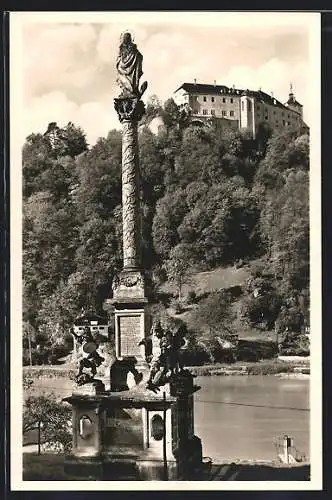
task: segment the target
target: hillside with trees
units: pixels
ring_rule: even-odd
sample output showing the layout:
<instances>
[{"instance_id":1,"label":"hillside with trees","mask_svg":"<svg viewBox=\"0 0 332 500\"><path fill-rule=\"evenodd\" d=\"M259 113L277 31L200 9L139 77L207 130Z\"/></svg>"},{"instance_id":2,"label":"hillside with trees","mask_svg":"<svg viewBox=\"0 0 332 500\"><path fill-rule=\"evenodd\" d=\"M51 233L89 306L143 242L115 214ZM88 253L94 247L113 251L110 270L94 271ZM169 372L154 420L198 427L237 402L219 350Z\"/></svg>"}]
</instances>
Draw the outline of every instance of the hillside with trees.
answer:
<instances>
[{"instance_id":1,"label":"hillside with trees","mask_svg":"<svg viewBox=\"0 0 332 500\"><path fill-rule=\"evenodd\" d=\"M171 98L163 106L155 99L148 103L146 120L139 132L142 206L143 262L151 287L151 302L156 306L164 304L160 291L165 282L173 285L175 292L171 300L180 311L185 303L193 305L193 314L197 316L197 331L190 330L191 347L194 351L202 341L219 339L242 323L267 332L273 330L285 334L284 351L306 351L307 347L293 340L302 335L309 323L309 135L301 129L291 129L278 133L262 129L254 141L244 132L219 128L214 121L203 127L190 125L188 116L182 115ZM44 133L27 136L23 149L23 264L24 294L23 328L24 362L28 364L32 352L34 363L54 360L65 352L69 345L68 330L82 307L91 307L97 312L102 311L104 299L110 297L112 279L122 268L121 193L121 131L113 130L89 147L83 130L71 123L61 129L53 122ZM249 277L235 296L231 290L200 295L195 289L193 275L223 267L247 265ZM165 127L157 136L148 127L149 118L162 115ZM184 285L192 283L190 293L183 294ZM213 325L204 329L203 317Z\"/></svg>"}]
</instances>

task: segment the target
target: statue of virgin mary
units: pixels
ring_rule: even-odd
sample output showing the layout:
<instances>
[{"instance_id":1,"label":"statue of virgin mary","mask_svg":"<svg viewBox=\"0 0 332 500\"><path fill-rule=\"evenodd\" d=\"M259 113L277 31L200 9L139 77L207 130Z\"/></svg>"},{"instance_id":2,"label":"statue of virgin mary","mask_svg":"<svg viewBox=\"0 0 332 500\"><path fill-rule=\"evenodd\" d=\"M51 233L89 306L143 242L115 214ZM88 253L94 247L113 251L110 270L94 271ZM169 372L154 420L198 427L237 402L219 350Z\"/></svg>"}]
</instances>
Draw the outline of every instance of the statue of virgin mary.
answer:
<instances>
[{"instance_id":1,"label":"statue of virgin mary","mask_svg":"<svg viewBox=\"0 0 332 500\"><path fill-rule=\"evenodd\" d=\"M122 90L120 97L133 97L140 98L147 87L147 82L144 82L139 89L139 80L143 74L142 67L143 56L138 50L136 45L132 40L131 34L129 32L125 32L121 35L119 53L117 59L116 66L118 74L117 82Z\"/></svg>"}]
</instances>

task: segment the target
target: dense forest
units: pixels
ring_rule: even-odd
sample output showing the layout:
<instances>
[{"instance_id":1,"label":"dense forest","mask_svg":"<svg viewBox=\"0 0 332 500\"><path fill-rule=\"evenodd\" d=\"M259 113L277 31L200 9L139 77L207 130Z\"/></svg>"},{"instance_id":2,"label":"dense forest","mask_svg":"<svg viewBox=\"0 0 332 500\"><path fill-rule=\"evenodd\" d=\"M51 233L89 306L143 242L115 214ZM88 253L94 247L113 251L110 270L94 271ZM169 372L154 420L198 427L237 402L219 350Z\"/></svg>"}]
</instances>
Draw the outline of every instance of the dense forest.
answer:
<instances>
[{"instance_id":1,"label":"dense forest","mask_svg":"<svg viewBox=\"0 0 332 500\"><path fill-rule=\"evenodd\" d=\"M182 284L189 280L191 273L233 265L249 265L250 275L241 299L241 315L243 322L265 330L275 329L301 334L308 325L309 307L309 135L304 129L289 129L277 132L261 129L255 141L245 132L219 128L215 120L202 127L192 125L171 99L162 106L157 99L150 99L145 120L139 131L143 241L142 258L148 276L153 301L158 302L158 287L167 280L177 284L176 301L198 300L193 289L189 298L181 295ZM61 350L67 339L69 326L83 307L89 307L102 312L104 299L111 296L112 277L122 269L121 195L121 131L111 130L106 137L89 146L83 130L71 123L62 128L51 122L44 134L30 134L23 145L23 267L24 285L23 338L25 348ZM229 298L216 292L200 302L199 319L211 320L213 312L231 326L232 317L227 306ZM166 126L155 136L147 126L150 118L161 115ZM216 328L208 328L211 334L221 325L216 317ZM199 342L199 333L192 332Z\"/></svg>"}]
</instances>

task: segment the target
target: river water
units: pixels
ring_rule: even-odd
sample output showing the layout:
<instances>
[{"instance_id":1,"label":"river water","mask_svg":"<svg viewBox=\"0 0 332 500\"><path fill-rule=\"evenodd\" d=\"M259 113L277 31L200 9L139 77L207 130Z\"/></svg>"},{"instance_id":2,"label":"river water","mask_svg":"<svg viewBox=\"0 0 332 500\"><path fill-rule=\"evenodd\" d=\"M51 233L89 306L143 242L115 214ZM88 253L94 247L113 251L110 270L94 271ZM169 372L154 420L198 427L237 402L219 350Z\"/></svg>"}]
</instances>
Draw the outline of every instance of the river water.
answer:
<instances>
[{"instance_id":1,"label":"river water","mask_svg":"<svg viewBox=\"0 0 332 500\"><path fill-rule=\"evenodd\" d=\"M201 438L203 447L203 456L210 456L214 461L242 459L247 460L269 460L276 459L277 455L274 439L286 434L294 438L294 446L309 459L309 429L310 425L309 400L309 379L282 378L274 376L212 376L210 377L197 377L194 382L202 388L195 395L195 434Z\"/></svg>"}]
</instances>

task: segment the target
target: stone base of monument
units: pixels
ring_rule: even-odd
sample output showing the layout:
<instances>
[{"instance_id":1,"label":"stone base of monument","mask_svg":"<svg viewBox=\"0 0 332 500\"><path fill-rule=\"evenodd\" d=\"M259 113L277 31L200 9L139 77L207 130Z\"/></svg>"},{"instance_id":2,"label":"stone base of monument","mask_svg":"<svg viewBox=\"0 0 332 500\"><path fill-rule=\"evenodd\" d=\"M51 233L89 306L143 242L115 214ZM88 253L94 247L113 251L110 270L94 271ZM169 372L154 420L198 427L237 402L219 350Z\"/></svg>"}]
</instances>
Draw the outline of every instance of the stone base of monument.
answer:
<instances>
[{"instance_id":1,"label":"stone base of monument","mask_svg":"<svg viewBox=\"0 0 332 500\"><path fill-rule=\"evenodd\" d=\"M178 480L191 479L202 464L202 448L200 439L194 435L193 406L193 394L200 388L193 385L193 376L186 374L160 388L160 392L154 393L141 384L132 389L119 392L106 391L93 394L73 394L65 400L72 405L73 417L73 443L72 454L65 459L65 472L71 475L79 476L86 479L105 480Z\"/></svg>"},{"instance_id":2,"label":"stone base of monument","mask_svg":"<svg viewBox=\"0 0 332 500\"><path fill-rule=\"evenodd\" d=\"M145 346L141 343L149 334L151 327L151 318L145 311L148 300L145 295L146 289L144 273L141 269L132 269L123 269L113 282L113 298L105 300L105 309L114 308L115 346L115 350L116 358L120 360L134 357L136 360L136 368L147 369Z\"/></svg>"},{"instance_id":3,"label":"stone base of monument","mask_svg":"<svg viewBox=\"0 0 332 500\"><path fill-rule=\"evenodd\" d=\"M148 449L138 457L136 461L139 479L147 481L167 480L172 481L197 479L197 474L201 473L202 465L202 447L201 440L196 436L192 436L191 438L183 439L177 448L173 448L172 451L167 450L166 457L166 461L163 457L163 454L155 450Z\"/></svg>"}]
</instances>

